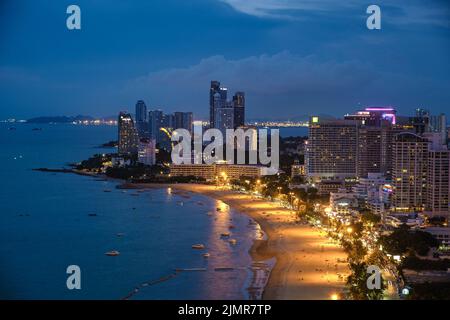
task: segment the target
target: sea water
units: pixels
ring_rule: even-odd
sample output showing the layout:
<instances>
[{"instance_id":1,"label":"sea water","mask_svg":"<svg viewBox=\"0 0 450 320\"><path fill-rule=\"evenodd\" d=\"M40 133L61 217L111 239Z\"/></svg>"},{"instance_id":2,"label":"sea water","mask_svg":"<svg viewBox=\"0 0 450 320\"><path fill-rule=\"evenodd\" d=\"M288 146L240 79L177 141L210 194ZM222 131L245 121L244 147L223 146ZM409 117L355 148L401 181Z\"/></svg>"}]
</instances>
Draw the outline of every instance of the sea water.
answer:
<instances>
[{"instance_id":1,"label":"sea water","mask_svg":"<svg viewBox=\"0 0 450 320\"><path fill-rule=\"evenodd\" d=\"M237 213L221 202L199 195L177 192L168 188L143 191L116 189L118 182L72 174L32 171L33 167L61 168L69 163L81 161L96 153L114 152L114 149L98 148L103 143L117 138L117 126L85 126L65 124L38 125L43 130L32 130L36 125L26 124L12 124L0 123L0 175L1 181L0 204L0 299L121 299L125 297L132 299L246 299L251 273L250 268L252 261L248 252L254 240L262 235L259 226L251 223L247 216ZM67 277L66 270L69 265L78 265L81 271L81 289L68 290L66 283ZM219 234L229 231L238 243L233 246ZM207 271L174 271L174 269L203 268ZM205 244L205 250L195 250L190 247L198 243ZM113 257L104 254L112 250L120 251L120 255ZM215 271L224 267L231 267L229 271ZM202 257L205 252L211 253L209 258ZM223 208L220 212L215 207Z\"/></svg>"}]
</instances>

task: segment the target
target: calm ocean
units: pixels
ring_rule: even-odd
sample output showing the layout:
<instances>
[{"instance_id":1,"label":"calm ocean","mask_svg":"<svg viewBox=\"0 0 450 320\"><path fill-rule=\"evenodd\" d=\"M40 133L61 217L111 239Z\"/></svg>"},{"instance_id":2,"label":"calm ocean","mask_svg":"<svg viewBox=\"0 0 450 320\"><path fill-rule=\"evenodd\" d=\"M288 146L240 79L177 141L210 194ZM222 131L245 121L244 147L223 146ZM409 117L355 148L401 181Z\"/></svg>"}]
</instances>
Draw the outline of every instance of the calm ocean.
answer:
<instances>
[{"instance_id":1,"label":"calm ocean","mask_svg":"<svg viewBox=\"0 0 450 320\"><path fill-rule=\"evenodd\" d=\"M222 204L202 196L177 194L164 189L141 192L115 189L116 183L72 174L37 172L30 169L42 167L59 168L68 163L84 159L95 153L108 152L113 150L96 148L101 144L116 138L116 127L103 126L41 125L42 131L34 131L32 124L16 124L16 130L9 130L10 124L0 123L0 174L2 185L0 195L0 299L119 299L125 297L139 284L154 281L172 274L176 268L207 268L207 271L182 272L166 281L142 287L131 299L232 299L247 298L251 260L248 252L254 238L261 236L258 226L251 225L247 216L228 210L217 213L215 209ZM66 267L77 264L81 269L81 290L68 290L66 286ZM235 225L231 236L239 241L235 247L219 237L220 233L229 231L229 224ZM202 242L208 248L204 251L192 250L191 245ZM120 250L120 256L110 257L103 254L111 250ZM233 271L214 271L214 267L235 267ZM206 260L201 254L207 251L212 255Z\"/></svg>"}]
</instances>

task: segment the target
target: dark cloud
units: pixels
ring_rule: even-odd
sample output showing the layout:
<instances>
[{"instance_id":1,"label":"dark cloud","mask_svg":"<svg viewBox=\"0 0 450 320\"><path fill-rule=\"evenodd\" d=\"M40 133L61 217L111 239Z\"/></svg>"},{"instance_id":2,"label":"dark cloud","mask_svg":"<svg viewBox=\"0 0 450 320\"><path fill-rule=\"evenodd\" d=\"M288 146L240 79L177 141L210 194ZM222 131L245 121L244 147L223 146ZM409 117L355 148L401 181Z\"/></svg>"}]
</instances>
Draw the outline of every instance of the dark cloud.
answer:
<instances>
[{"instance_id":1,"label":"dark cloud","mask_svg":"<svg viewBox=\"0 0 450 320\"><path fill-rule=\"evenodd\" d=\"M337 62L333 61L320 61L314 56L303 57L286 51L273 55L264 55L235 60L229 60L221 56L214 56L202 60L197 64L189 67L164 70L151 73L128 82L121 93L126 96L147 98L151 106L159 105L171 109L193 110L197 116L204 117L208 110L208 85L211 80L219 80L233 92L239 90L245 91L247 95L248 113L250 117L261 117L261 111L269 118L291 117L303 114L313 113L317 110L336 115L352 111L358 103L370 105L379 104L396 104L406 112L422 103L426 104L430 95L440 95L444 101L448 101L448 93L442 92L443 85L426 79L412 78L398 74L378 71L372 66L356 61Z\"/></svg>"}]
</instances>

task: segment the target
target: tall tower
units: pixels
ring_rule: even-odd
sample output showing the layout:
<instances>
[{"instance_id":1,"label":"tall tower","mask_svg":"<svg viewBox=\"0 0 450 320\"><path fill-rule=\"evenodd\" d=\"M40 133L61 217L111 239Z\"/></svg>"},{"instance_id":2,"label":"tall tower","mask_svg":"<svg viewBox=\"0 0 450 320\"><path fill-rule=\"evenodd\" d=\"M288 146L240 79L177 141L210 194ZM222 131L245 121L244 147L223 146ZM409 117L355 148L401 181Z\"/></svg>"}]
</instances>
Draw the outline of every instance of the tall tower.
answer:
<instances>
[{"instance_id":1,"label":"tall tower","mask_svg":"<svg viewBox=\"0 0 450 320\"><path fill-rule=\"evenodd\" d=\"M430 216L441 216L450 218L450 152L445 144L431 149L428 154L427 173L427 187L425 209L425 213Z\"/></svg>"},{"instance_id":2,"label":"tall tower","mask_svg":"<svg viewBox=\"0 0 450 320\"><path fill-rule=\"evenodd\" d=\"M245 93L243 92L236 92L234 96L233 97L234 119L234 127L235 129L239 127L241 127L245 125Z\"/></svg>"},{"instance_id":3,"label":"tall tower","mask_svg":"<svg viewBox=\"0 0 450 320\"><path fill-rule=\"evenodd\" d=\"M307 148L307 162L308 176L318 179L338 179L357 176L358 129L359 122L356 120L322 120L318 117L313 116L310 120L308 145Z\"/></svg>"},{"instance_id":4,"label":"tall tower","mask_svg":"<svg viewBox=\"0 0 450 320\"><path fill-rule=\"evenodd\" d=\"M154 110L149 112L149 116L148 118L149 120L148 125L149 123L148 129L149 127L149 135L150 139L155 139L157 143L160 142L160 130L163 125L164 116L162 111L160 110Z\"/></svg>"},{"instance_id":5,"label":"tall tower","mask_svg":"<svg viewBox=\"0 0 450 320\"><path fill-rule=\"evenodd\" d=\"M142 100L138 100L135 107L136 127L140 137L147 137L148 135L148 131L147 112L147 108L145 102Z\"/></svg>"},{"instance_id":6,"label":"tall tower","mask_svg":"<svg viewBox=\"0 0 450 320\"><path fill-rule=\"evenodd\" d=\"M215 117L214 98L215 94L219 92L220 86L220 82L218 81L211 81L210 89L209 94L210 115L210 127L212 128L214 125Z\"/></svg>"},{"instance_id":7,"label":"tall tower","mask_svg":"<svg viewBox=\"0 0 450 320\"><path fill-rule=\"evenodd\" d=\"M175 112L174 114L174 118L175 124L174 129L178 129L180 128L185 129L192 133L192 130L193 116L192 112Z\"/></svg>"},{"instance_id":8,"label":"tall tower","mask_svg":"<svg viewBox=\"0 0 450 320\"><path fill-rule=\"evenodd\" d=\"M120 111L118 119L118 153L122 155L129 155L136 154L138 150L138 134L131 116L129 113L121 112Z\"/></svg>"},{"instance_id":9,"label":"tall tower","mask_svg":"<svg viewBox=\"0 0 450 320\"><path fill-rule=\"evenodd\" d=\"M404 132L396 135L393 140L392 155L393 156L392 165L393 195L392 202L394 210L403 212L422 211L424 204L427 180L427 169L429 141L425 138L413 133L408 132Z\"/></svg>"},{"instance_id":10,"label":"tall tower","mask_svg":"<svg viewBox=\"0 0 450 320\"><path fill-rule=\"evenodd\" d=\"M226 130L229 129L234 129L234 108L232 103L230 102L227 102L219 104L221 105L216 108L215 109L215 119L214 128L218 129L221 131L224 138L226 137ZM216 97L216 101L221 98L217 92L215 99Z\"/></svg>"},{"instance_id":11,"label":"tall tower","mask_svg":"<svg viewBox=\"0 0 450 320\"><path fill-rule=\"evenodd\" d=\"M228 89L220 86L220 82L218 81L211 81L210 92L209 91L210 105L210 128L214 128L216 120L215 116L216 114L216 109L225 104L227 100L227 95ZM221 97L218 100L217 97ZM219 94L218 96L215 94Z\"/></svg>"}]
</instances>

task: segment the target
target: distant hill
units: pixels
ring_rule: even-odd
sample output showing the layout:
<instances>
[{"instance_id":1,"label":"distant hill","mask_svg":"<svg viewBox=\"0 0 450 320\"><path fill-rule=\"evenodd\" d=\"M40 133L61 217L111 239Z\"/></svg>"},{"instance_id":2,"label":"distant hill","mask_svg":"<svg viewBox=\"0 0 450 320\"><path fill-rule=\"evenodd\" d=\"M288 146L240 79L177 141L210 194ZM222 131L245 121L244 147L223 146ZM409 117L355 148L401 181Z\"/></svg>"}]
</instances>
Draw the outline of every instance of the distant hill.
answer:
<instances>
[{"instance_id":1,"label":"distant hill","mask_svg":"<svg viewBox=\"0 0 450 320\"><path fill-rule=\"evenodd\" d=\"M70 117L64 116L50 116L38 117L32 118L27 120L27 123L70 123L74 121L94 120L94 118L90 116L76 115L78 116L68 116Z\"/></svg>"}]
</instances>

